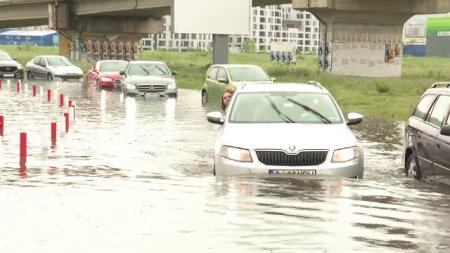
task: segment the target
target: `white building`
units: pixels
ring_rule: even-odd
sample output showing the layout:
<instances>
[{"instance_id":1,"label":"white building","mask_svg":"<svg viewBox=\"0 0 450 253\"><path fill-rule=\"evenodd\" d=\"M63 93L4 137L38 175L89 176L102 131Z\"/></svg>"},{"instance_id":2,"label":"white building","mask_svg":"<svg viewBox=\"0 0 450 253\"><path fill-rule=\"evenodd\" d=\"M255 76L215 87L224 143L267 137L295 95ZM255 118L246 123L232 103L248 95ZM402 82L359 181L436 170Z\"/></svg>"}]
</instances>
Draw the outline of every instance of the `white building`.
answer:
<instances>
[{"instance_id":1,"label":"white building","mask_svg":"<svg viewBox=\"0 0 450 253\"><path fill-rule=\"evenodd\" d=\"M309 12L293 10L290 4L285 5L260 7L253 7L251 13L251 21L250 34L245 36L239 35L229 35L229 46L231 51L241 51L245 39L251 38L255 40L255 50L263 52L270 51L271 42L296 42L298 52L313 53L317 52L319 33L319 21ZM212 34L197 34L171 33L171 23L170 16L164 16L164 32L156 35L151 35L141 41L143 49L172 50L180 50L178 51L192 50L211 51Z\"/></svg>"}]
</instances>

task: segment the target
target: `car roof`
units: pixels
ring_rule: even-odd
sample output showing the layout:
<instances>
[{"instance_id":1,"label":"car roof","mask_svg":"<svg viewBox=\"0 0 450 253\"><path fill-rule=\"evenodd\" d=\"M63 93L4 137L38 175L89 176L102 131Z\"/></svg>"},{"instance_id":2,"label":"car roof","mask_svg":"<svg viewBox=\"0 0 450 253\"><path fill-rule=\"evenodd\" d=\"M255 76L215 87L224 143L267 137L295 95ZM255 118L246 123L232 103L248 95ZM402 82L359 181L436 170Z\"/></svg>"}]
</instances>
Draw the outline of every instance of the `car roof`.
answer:
<instances>
[{"instance_id":1,"label":"car roof","mask_svg":"<svg viewBox=\"0 0 450 253\"><path fill-rule=\"evenodd\" d=\"M129 62L125 60L100 60L96 62L98 63L113 62Z\"/></svg>"},{"instance_id":2,"label":"car roof","mask_svg":"<svg viewBox=\"0 0 450 253\"><path fill-rule=\"evenodd\" d=\"M261 68L261 67L257 65L247 64L215 64L210 67L223 67L227 68L228 67L251 67L255 68L253 67Z\"/></svg>"},{"instance_id":3,"label":"car roof","mask_svg":"<svg viewBox=\"0 0 450 253\"><path fill-rule=\"evenodd\" d=\"M266 92L303 92L318 93L322 93L329 94L329 91L325 88L319 83L314 81L310 81L305 83L285 83L281 82L271 83L258 83L244 84L239 86L236 91L238 93L245 93Z\"/></svg>"},{"instance_id":4,"label":"car roof","mask_svg":"<svg viewBox=\"0 0 450 253\"><path fill-rule=\"evenodd\" d=\"M59 55L38 55L33 58L40 57L63 57L67 58L65 56Z\"/></svg>"},{"instance_id":5,"label":"car roof","mask_svg":"<svg viewBox=\"0 0 450 253\"><path fill-rule=\"evenodd\" d=\"M159 63L166 64L165 62L161 61L131 61L128 63L132 64L147 63Z\"/></svg>"},{"instance_id":6,"label":"car roof","mask_svg":"<svg viewBox=\"0 0 450 253\"><path fill-rule=\"evenodd\" d=\"M431 85L424 93L424 95L427 94L450 94L450 81L446 81L442 82L436 82Z\"/></svg>"}]
</instances>

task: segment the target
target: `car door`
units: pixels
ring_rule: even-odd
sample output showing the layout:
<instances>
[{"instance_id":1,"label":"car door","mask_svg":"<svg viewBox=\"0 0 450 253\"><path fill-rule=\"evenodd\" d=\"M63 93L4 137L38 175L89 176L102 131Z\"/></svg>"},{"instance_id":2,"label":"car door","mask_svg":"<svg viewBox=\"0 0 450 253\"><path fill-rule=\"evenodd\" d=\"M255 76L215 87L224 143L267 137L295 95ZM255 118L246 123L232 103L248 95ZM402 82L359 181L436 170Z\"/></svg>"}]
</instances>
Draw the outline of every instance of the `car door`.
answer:
<instances>
[{"instance_id":1,"label":"car door","mask_svg":"<svg viewBox=\"0 0 450 253\"><path fill-rule=\"evenodd\" d=\"M39 78L46 79L47 69L47 62L45 58L46 57L41 57L37 68L37 76L38 74Z\"/></svg>"},{"instance_id":2,"label":"car door","mask_svg":"<svg viewBox=\"0 0 450 253\"><path fill-rule=\"evenodd\" d=\"M449 114L450 102L450 96L445 95L441 95L438 100L430 116L436 123L439 127L438 132L435 137L434 149L433 156L433 166L435 174L436 180L442 182L450 183L450 136L442 135L440 132L442 126L450 124Z\"/></svg>"},{"instance_id":3,"label":"car door","mask_svg":"<svg viewBox=\"0 0 450 253\"><path fill-rule=\"evenodd\" d=\"M229 81L228 74L226 68L222 67L219 67L217 75L217 83L216 81L217 90L216 88L217 93L212 96L219 98L217 100L221 102L222 96L222 94L225 89L225 88Z\"/></svg>"},{"instance_id":4,"label":"car door","mask_svg":"<svg viewBox=\"0 0 450 253\"><path fill-rule=\"evenodd\" d=\"M29 68L29 72L30 71L32 76L35 78L42 78L39 75L39 69L40 65L39 64L41 57L36 57L33 61Z\"/></svg>"},{"instance_id":5,"label":"car door","mask_svg":"<svg viewBox=\"0 0 450 253\"><path fill-rule=\"evenodd\" d=\"M429 94L422 97L415 109L407 127L408 138L412 145L417 157L421 173L424 178L430 178L434 180L434 174L431 159L432 150L434 143L434 136L437 132L436 127L429 124L426 120L428 117L430 110L436 99L437 95L433 94ZM430 134L431 131L434 134Z\"/></svg>"},{"instance_id":6,"label":"car door","mask_svg":"<svg viewBox=\"0 0 450 253\"><path fill-rule=\"evenodd\" d=\"M214 94L218 94L218 91L215 90L219 87L217 87L217 73L219 68L216 66L212 66L208 71L205 82L205 88L207 92L209 100L214 101L214 99L218 99L214 97Z\"/></svg>"}]
</instances>

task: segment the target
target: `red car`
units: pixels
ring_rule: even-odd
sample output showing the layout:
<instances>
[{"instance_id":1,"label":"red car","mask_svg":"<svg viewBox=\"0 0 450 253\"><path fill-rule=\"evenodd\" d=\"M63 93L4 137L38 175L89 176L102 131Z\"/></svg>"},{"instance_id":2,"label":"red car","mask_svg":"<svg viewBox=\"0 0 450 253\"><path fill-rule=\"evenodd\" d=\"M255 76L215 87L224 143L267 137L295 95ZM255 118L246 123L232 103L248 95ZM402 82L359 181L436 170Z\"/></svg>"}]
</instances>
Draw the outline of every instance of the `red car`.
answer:
<instances>
[{"instance_id":1,"label":"red car","mask_svg":"<svg viewBox=\"0 0 450 253\"><path fill-rule=\"evenodd\" d=\"M128 63L128 61L122 60L101 60L96 62L96 63L87 73L87 81L89 85L96 86L100 88L108 87L113 88L120 82L121 77L119 73L120 71L124 70Z\"/></svg>"}]
</instances>

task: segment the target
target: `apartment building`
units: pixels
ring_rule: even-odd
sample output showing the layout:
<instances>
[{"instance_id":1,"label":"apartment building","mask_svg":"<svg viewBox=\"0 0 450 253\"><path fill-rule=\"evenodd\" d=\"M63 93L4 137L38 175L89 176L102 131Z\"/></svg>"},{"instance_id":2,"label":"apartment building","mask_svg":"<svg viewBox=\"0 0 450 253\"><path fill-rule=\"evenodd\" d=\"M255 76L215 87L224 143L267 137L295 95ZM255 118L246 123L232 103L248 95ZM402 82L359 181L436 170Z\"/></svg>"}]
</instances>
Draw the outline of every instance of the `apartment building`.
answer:
<instances>
[{"instance_id":1,"label":"apartment building","mask_svg":"<svg viewBox=\"0 0 450 253\"><path fill-rule=\"evenodd\" d=\"M261 52L271 51L271 42L295 42L297 46L297 51L307 53L316 53L319 42L319 22L311 13L303 11L297 11L293 9L289 3L285 5L260 7L252 7L251 14L251 26L249 35L229 35L229 44L230 50L238 52L242 50L245 39L254 39L255 43L256 51ZM178 51L192 50L211 51L212 34L197 34L171 33L171 23L170 16L164 16L164 32L156 35L151 35L141 41L143 49L160 50L180 50Z\"/></svg>"}]
</instances>

